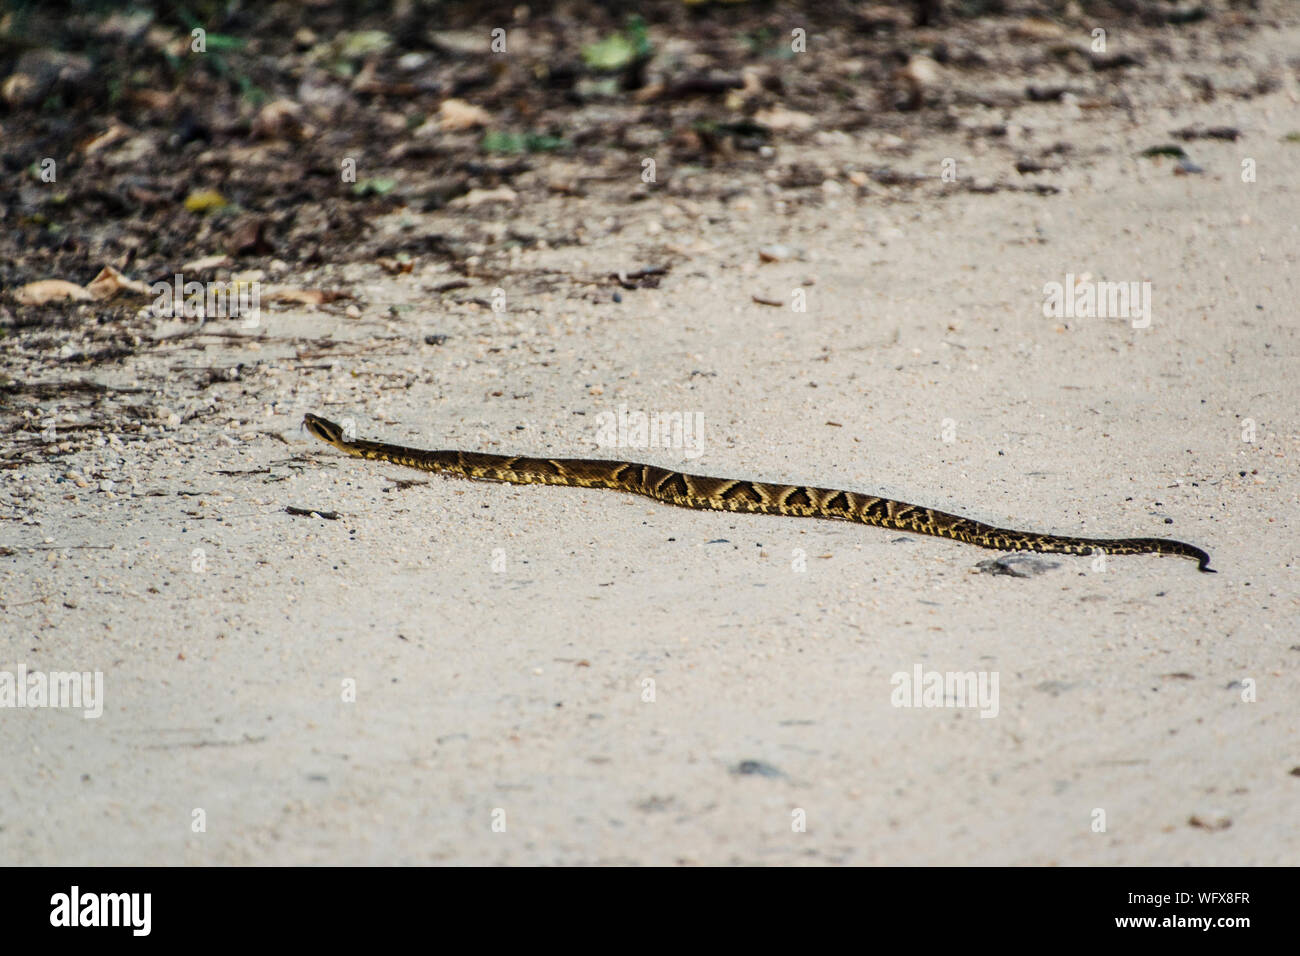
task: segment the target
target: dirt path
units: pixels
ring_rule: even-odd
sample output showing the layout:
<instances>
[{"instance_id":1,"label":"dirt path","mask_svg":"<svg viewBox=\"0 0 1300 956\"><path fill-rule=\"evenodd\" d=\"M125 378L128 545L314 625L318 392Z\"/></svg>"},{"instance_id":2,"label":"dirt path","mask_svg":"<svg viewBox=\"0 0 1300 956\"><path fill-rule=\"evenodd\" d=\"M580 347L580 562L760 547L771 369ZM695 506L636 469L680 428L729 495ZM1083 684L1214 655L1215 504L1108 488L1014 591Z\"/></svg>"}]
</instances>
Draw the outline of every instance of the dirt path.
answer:
<instances>
[{"instance_id":1,"label":"dirt path","mask_svg":"<svg viewBox=\"0 0 1300 956\"><path fill-rule=\"evenodd\" d=\"M472 279L454 308L430 308L430 289L449 278L437 265L394 277L360 264L331 274L357 295L353 310L265 310L250 342L212 338L197 365L236 371L210 387L193 387L193 351L149 351L101 383L141 388L155 426L4 475L1 670L103 672L103 716L33 707L3 711L0 858L5 863L738 863L1295 864L1300 858L1293 808L1300 787L1297 376L1300 228L1294 83L1248 99L1136 103L1128 114L1051 102L961 112L958 128L905 142L880 130L821 136L798 147L799 167L829 171L812 199L760 176L738 179L731 195L685 189L615 209L561 195L487 217L485 231L581 229L581 245L520 247L507 271ZM1031 530L1178 537L1210 550L1218 575L1169 557L1040 558L1026 578L979 571L994 554L956 543L834 523L688 512L606 492L464 483L346 459L296 428L305 410L353 421L358 435L429 447L636 458L699 472L855 487ZM1149 317L1044 316L1044 287L1074 280L1151 283ZM623 408L703 419L701 448L598 448L602 416ZM901 679L917 671L997 680L985 707L899 706ZM1073 159L1045 177L1007 175L1008 150L968 131L993 122ZM1199 173L1139 153L1193 124L1238 127L1241 138L1184 143ZM392 228L456 235L459 212L407 214ZM1252 38L1251 55L1282 59L1300 37L1292 27ZM887 167L928 177L916 188L848 174ZM669 265L653 282L611 283L609 273ZM557 291L538 279L560 269L593 281ZM287 515L285 507L337 512L339 520ZM982 187L1051 183L1057 193ZM951 157L959 183L934 180Z\"/></svg>"}]
</instances>

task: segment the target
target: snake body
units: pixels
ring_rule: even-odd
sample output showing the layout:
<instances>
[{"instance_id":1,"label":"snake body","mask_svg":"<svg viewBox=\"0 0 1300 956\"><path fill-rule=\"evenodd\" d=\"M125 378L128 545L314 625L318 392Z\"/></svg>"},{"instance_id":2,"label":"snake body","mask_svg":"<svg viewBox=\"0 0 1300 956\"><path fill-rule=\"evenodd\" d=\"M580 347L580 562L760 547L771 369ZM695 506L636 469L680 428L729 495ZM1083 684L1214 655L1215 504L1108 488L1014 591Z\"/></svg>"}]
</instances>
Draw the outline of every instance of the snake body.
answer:
<instances>
[{"instance_id":1,"label":"snake body","mask_svg":"<svg viewBox=\"0 0 1300 956\"><path fill-rule=\"evenodd\" d=\"M645 496L667 504L695 509L845 520L956 540L995 550L1087 555L1099 551L1111 554L1157 553L1195 558L1200 571L1211 572L1208 553L1190 544L1163 538L1090 538L1019 531L986 524L965 517L896 500L843 490L692 475L646 464L613 460L579 459L547 459L445 450L424 450L372 441L346 439L341 425L309 413L302 423L312 435L353 457L388 462L405 467L475 479L522 484L539 484L610 489Z\"/></svg>"}]
</instances>

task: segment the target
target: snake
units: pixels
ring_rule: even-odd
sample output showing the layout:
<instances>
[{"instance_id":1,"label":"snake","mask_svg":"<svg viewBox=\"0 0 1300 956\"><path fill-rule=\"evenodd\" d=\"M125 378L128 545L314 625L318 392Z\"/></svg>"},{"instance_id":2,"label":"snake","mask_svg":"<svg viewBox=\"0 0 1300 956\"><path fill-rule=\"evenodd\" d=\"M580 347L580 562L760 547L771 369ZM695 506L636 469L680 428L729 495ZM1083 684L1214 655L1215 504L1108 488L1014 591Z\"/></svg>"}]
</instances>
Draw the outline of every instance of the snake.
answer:
<instances>
[{"instance_id":1,"label":"snake","mask_svg":"<svg viewBox=\"0 0 1300 956\"><path fill-rule=\"evenodd\" d=\"M694 475L641 463L618 460L525 457L454 450L427 450L347 437L342 425L308 412L302 423L310 434L350 456L435 473L487 481L610 489L642 496L664 503L692 509L842 520L944 538L996 550L1085 555L1101 552L1118 555L1147 554L1177 555L1197 559L1199 571L1213 573L1208 553L1190 544L1166 538L1091 538L1020 531L986 524L970 518L896 500L847 490Z\"/></svg>"}]
</instances>

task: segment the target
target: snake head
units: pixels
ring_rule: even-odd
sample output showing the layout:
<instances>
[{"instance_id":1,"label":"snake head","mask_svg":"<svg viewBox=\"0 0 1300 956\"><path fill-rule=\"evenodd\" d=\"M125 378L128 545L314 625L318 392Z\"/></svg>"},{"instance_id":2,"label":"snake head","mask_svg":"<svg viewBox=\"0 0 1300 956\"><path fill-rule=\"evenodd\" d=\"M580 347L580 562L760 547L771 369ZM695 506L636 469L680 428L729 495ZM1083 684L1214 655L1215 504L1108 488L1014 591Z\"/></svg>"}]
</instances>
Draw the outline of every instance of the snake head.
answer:
<instances>
[{"instance_id":1,"label":"snake head","mask_svg":"<svg viewBox=\"0 0 1300 956\"><path fill-rule=\"evenodd\" d=\"M343 428L338 424L308 412L304 417L303 424L313 436L329 444L337 446L344 440Z\"/></svg>"}]
</instances>

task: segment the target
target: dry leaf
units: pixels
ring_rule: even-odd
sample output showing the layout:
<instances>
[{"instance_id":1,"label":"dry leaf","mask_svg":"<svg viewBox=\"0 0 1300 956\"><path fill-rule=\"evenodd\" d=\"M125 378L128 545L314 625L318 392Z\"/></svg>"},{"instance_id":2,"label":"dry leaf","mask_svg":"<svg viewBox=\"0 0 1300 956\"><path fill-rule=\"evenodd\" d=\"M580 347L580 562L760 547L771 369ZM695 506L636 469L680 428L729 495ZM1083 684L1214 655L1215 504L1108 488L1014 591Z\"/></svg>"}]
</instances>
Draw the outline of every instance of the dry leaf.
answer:
<instances>
[{"instance_id":1,"label":"dry leaf","mask_svg":"<svg viewBox=\"0 0 1300 956\"><path fill-rule=\"evenodd\" d=\"M88 141L81 147L81 151L84 155L89 156L108 146L133 134L133 130L127 126L114 122L106 131Z\"/></svg>"},{"instance_id":2,"label":"dry leaf","mask_svg":"<svg viewBox=\"0 0 1300 956\"><path fill-rule=\"evenodd\" d=\"M753 116L755 121L767 127L775 132L796 131L803 131L812 128L815 122L814 118L809 114L791 110L778 106L769 109L760 111Z\"/></svg>"},{"instance_id":3,"label":"dry leaf","mask_svg":"<svg viewBox=\"0 0 1300 956\"><path fill-rule=\"evenodd\" d=\"M448 99L441 104L438 121L439 130L451 132L489 125L492 120L491 114L479 107L458 99Z\"/></svg>"},{"instance_id":4,"label":"dry leaf","mask_svg":"<svg viewBox=\"0 0 1300 956\"><path fill-rule=\"evenodd\" d=\"M940 68L935 61L925 56L917 55L912 57L906 65L894 73L893 78L896 85L907 94L906 108L912 110L918 109L929 95L942 84L943 78Z\"/></svg>"},{"instance_id":5,"label":"dry leaf","mask_svg":"<svg viewBox=\"0 0 1300 956\"><path fill-rule=\"evenodd\" d=\"M202 190L190 193L184 201L185 208L190 212L203 213L223 208L229 204L222 194L214 190Z\"/></svg>"},{"instance_id":6,"label":"dry leaf","mask_svg":"<svg viewBox=\"0 0 1300 956\"><path fill-rule=\"evenodd\" d=\"M274 248L265 235L266 223L264 219L250 217L244 219L233 228L227 238L227 248L236 253L251 253L261 255L271 252Z\"/></svg>"},{"instance_id":7,"label":"dry leaf","mask_svg":"<svg viewBox=\"0 0 1300 956\"><path fill-rule=\"evenodd\" d=\"M464 195L452 200L448 205L471 207L490 202L514 202L517 198L517 193L508 187L501 186L495 189L473 189Z\"/></svg>"},{"instance_id":8,"label":"dry leaf","mask_svg":"<svg viewBox=\"0 0 1300 956\"><path fill-rule=\"evenodd\" d=\"M142 281L129 279L119 271L111 266L105 266L95 278L85 287L90 296L96 300L103 301L111 298L120 292L132 293L142 295L150 295L150 287Z\"/></svg>"},{"instance_id":9,"label":"dry leaf","mask_svg":"<svg viewBox=\"0 0 1300 956\"><path fill-rule=\"evenodd\" d=\"M86 301L92 298L91 294L79 285L62 279L47 279L29 283L15 290L14 295L19 304L30 306L41 305L51 302L67 300Z\"/></svg>"},{"instance_id":10,"label":"dry leaf","mask_svg":"<svg viewBox=\"0 0 1300 956\"><path fill-rule=\"evenodd\" d=\"M191 272L205 272L230 265L233 260L228 255L222 254L215 254L198 258L183 264L181 269L182 273Z\"/></svg>"},{"instance_id":11,"label":"dry leaf","mask_svg":"<svg viewBox=\"0 0 1300 956\"><path fill-rule=\"evenodd\" d=\"M306 289L282 286L273 286L262 293L261 300L306 305L318 305L344 298L351 298L349 292L314 289Z\"/></svg>"},{"instance_id":12,"label":"dry leaf","mask_svg":"<svg viewBox=\"0 0 1300 956\"><path fill-rule=\"evenodd\" d=\"M1059 39L1065 35L1065 30L1059 25L1051 21L1039 18L1028 18L1013 24L1009 31L1012 39L1028 41L1045 41Z\"/></svg>"},{"instance_id":13,"label":"dry leaf","mask_svg":"<svg viewBox=\"0 0 1300 956\"><path fill-rule=\"evenodd\" d=\"M150 89L138 89L128 94L129 99L143 108L160 112L170 110L175 102L176 96L175 92L168 92Z\"/></svg>"},{"instance_id":14,"label":"dry leaf","mask_svg":"<svg viewBox=\"0 0 1300 956\"><path fill-rule=\"evenodd\" d=\"M326 301L325 294L322 290L287 288L277 288L267 291L262 297L263 301L285 302L286 303L308 305L320 305Z\"/></svg>"}]
</instances>

